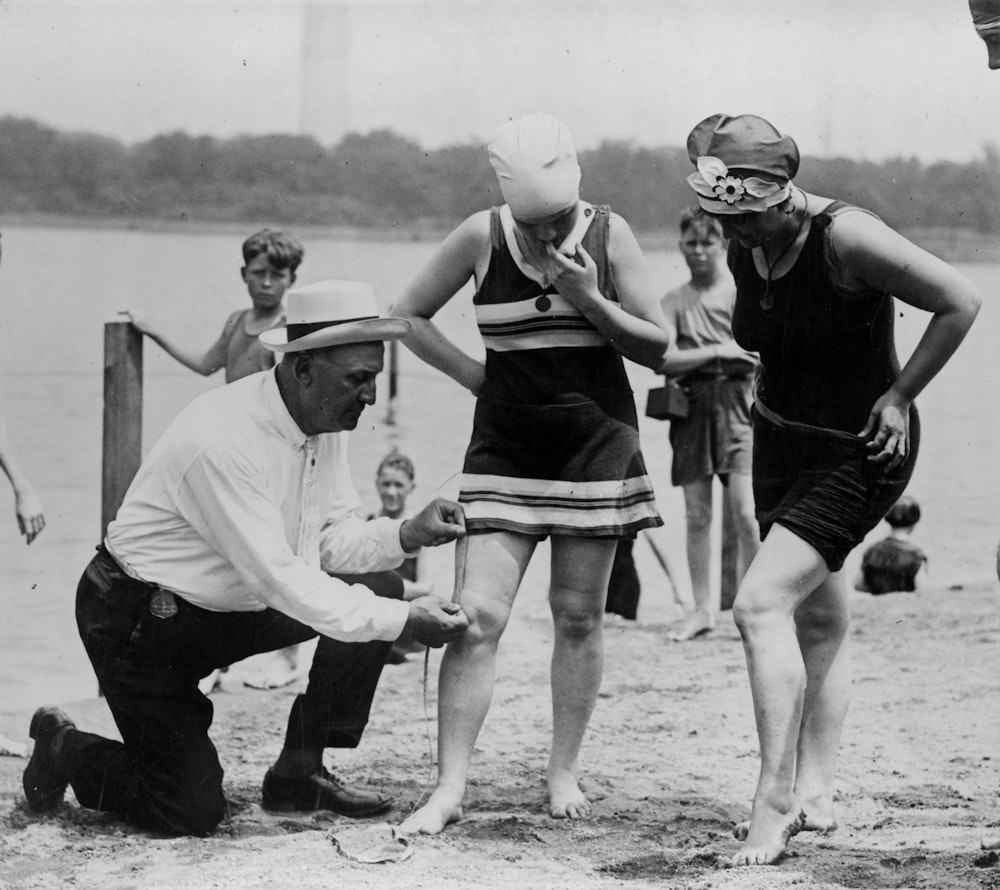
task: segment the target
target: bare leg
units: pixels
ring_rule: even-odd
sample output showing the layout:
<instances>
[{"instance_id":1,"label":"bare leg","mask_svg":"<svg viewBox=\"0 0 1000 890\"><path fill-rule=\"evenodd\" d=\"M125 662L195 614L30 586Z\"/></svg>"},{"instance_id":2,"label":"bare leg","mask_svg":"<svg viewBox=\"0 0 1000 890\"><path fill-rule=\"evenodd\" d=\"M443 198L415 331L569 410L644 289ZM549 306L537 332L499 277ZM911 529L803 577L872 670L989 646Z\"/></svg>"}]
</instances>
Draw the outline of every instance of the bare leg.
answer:
<instances>
[{"instance_id":1,"label":"bare leg","mask_svg":"<svg viewBox=\"0 0 1000 890\"><path fill-rule=\"evenodd\" d=\"M552 580L550 590L550 605L554 621L555 637L551 669L553 712L553 739L547 774L551 815L555 818L582 818L590 813L590 804L579 787L577 770L580 747L600 689L603 667L602 615L609 576L616 542L608 539L589 539L555 536L552 540Z\"/></svg>"},{"instance_id":2,"label":"bare leg","mask_svg":"<svg viewBox=\"0 0 1000 890\"><path fill-rule=\"evenodd\" d=\"M535 547L535 539L504 532L469 536L461 604L470 621L468 631L447 646L442 661L439 680L438 739L439 774L437 785L427 803L401 823L401 830L408 833L438 834L449 824L460 819L468 772L476 740L490 705L495 679L497 646L508 619L519 584Z\"/></svg>"},{"instance_id":3,"label":"bare leg","mask_svg":"<svg viewBox=\"0 0 1000 890\"><path fill-rule=\"evenodd\" d=\"M706 477L683 486L686 511L687 554L695 606L694 611L688 616L679 630L670 637L675 641L687 641L710 631L715 627L719 605L717 592L711 588L710 577L712 502L712 477Z\"/></svg>"},{"instance_id":4,"label":"bare leg","mask_svg":"<svg viewBox=\"0 0 1000 890\"><path fill-rule=\"evenodd\" d=\"M837 826L833 813L833 786L841 733L850 698L851 686L849 648L848 644L849 610L845 577L839 572L830 576L799 607L795 614L798 639L806 674L806 680L796 759L794 791L795 805L804 814L799 829L806 831L833 832ZM750 820L735 825L734 834L741 842L749 836Z\"/></svg>"},{"instance_id":5,"label":"bare leg","mask_svg":"<svg viewBox=\"0 0 1000 890\"><path fill-rule=\"evenodd\" d=\"M760 547L759 530L755 516L751 477L747 474L730 474L727 485L723 487L723 497L729 502L738 539L738 577L742 580Z\"/></svg>"},{"instance_id":6,"label":"bare leg","mask_svg":"<svg viewBox=\"0 0 1000 890\"><path fill-rule=\"evenodd\" d=\"M796 758L806 685L806 668L801 655L793 616L799 605L829 576L823 558L809 545L781 526L774 526L742 581L733 612L744 643L761 754L761 768L753 802L749 829L743 845L734 858L733 865L757 865L773 863L782 856L789 838L800 828L800 813L794 792Z\"/></svg>"},{"instance_id":7,"label":"bare leg","mask_svg":"<svg viewBox=\"0 0 1000 890\"><path fill-rule=\"evenodd\" d=\"M664 572L671 590L673 608L681 610L686 613L694 608L693 596L690 590L690 579L689 572L674 557L669 546L665 542L662 528L644 530L639 536L648 543L657 561Z\"/></svg>"},{"instance_id":8,"label":"bare leg","mask_svg":"<svg viewBox=\"0 0 1000 890\"><path fill-rule=\"evenodd\" d=\"M841 571L831 575L800 606L795 615L799 642L805 665L807 679L797 757L795 797L804 815L803 829L828 832L837 828L833 812L833 786L841 734L851 695L851 673L848 634L850 616L846 580Z\"/></svg>"}]
</instances>

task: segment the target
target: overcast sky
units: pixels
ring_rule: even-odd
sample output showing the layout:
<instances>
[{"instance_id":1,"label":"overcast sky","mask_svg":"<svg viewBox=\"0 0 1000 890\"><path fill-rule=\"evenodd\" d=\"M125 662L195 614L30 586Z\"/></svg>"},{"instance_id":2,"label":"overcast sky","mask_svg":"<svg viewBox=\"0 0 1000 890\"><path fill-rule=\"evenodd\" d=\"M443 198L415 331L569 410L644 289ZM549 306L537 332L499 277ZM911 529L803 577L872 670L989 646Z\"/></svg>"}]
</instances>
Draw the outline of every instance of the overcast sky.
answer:
<instances>
[{"instance_id":1,"label":"overcast sky","mask_svg":"<svg viewBox=\"0 0 1000 890\"><path fill-rule=\"evenodd\" d=\"M346 132L388 128L430 147L486 140L505 119L536 110L550 111L568 124L582 148L608 140L627 140L643 146L682 145L693 124L715 112L760 114L797 139L804 154L873 159L914 155L926 161L979 157L986 142L1000 143L1000 72L987 69L985 49L973 29L966 0L595 0L344 2L186 0L0 0L0 113L31 117L56 128L101 133L131 143L173 130L227 137L242 133L307 132L332 145Z\"/></svg>"}]
</instances>

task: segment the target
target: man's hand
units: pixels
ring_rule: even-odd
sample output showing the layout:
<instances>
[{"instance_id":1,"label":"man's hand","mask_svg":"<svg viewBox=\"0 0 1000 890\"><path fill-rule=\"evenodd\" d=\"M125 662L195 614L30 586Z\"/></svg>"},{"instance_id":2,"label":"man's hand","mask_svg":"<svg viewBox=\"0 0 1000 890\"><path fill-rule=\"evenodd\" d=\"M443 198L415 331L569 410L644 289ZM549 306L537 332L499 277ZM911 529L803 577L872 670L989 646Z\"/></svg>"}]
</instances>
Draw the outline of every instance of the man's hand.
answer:
<instances>
[{"instance_id":1,"label":"man's hand","mask_svg":"<svg viewBox=\"0 0 1000 890\"><path fill-rule=\"evenodd\" d=\"M459 605L439 597L427 595L412 600L409 605L409 616L405 627L417 641L431 647L440 647L465 631L470 623Z\"/></svg>"},{"instance_id":2,"label":"man's hand","mask_svg":"<svg viewBox=\"0 0 1000 890\"><path fill-rule=\"evenodd\" d=\"M424 507L416 516L403 522L400 528L400 543L404 551L410 553L423 546L437 546L455 540L466 535L464 512L460 505L447 499L437 498Z\"/></svg>"}]
</instances>

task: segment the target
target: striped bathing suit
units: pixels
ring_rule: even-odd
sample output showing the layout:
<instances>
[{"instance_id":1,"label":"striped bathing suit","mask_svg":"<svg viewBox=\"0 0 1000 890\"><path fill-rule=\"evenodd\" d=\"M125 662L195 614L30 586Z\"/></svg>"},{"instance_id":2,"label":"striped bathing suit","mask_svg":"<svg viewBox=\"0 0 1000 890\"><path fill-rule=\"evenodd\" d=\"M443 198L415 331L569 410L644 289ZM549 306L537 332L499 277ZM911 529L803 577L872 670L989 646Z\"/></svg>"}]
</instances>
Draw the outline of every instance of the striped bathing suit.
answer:
<instances>
[{"instance_id":1,"label":"striped bathing suit","mask_svg":"<svg viewBox=\"0 0 1000 890\"><path fill-rule=\"evenodd\" d=\"M507 207L491 210L491 255L489 267L474 300L477 323L486 348L485 382L476 404L472 436L466 455L459 495L470 531L505 530L536 536L555 534L598 537L627 537L644 528L661 525L640 448L634 403L621 356L591 324L532 269L517 248ZM610 208L581 203L579 211L588 226L581 242L598 267L598 288L609 299L618 301L606 253Z\"/></svg>"}]
</instances>

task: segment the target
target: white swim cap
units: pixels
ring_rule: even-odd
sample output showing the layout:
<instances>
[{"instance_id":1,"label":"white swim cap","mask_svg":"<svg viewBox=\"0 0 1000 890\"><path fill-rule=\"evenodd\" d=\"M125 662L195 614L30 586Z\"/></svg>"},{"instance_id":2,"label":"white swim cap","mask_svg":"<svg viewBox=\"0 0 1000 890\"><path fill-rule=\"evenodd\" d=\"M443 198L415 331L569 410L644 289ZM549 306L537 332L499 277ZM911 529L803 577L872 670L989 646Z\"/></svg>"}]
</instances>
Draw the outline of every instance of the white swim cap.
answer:
<instances>
[{"instance_id":1,"label":"white swim cap","mask_svg":"<svg viewBox=\"0 0 1000 890\"><path fill-rule=\"evenodd\" d=\"M578 200L581 174L572 137L565 125L546 113L533 113L505 124L498 132L488 147L490 161L496 173L501 191L515 218L525 222L540 219L566 209Z\"/></svg>"}]
</instances>

